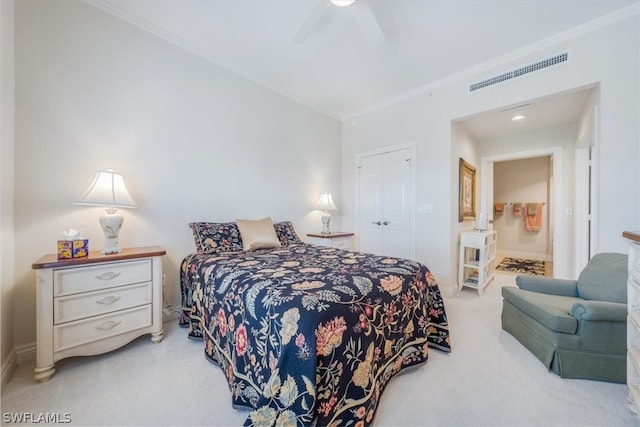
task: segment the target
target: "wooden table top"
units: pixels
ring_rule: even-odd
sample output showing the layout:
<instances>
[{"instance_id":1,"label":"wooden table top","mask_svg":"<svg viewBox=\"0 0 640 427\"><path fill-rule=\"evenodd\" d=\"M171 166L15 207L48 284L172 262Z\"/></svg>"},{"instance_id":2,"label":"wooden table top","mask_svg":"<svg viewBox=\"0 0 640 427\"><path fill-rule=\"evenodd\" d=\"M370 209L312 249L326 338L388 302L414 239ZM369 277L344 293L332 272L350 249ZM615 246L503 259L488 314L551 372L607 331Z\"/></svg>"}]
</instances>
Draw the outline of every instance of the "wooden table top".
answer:
<instances>
[{"instance_id":1,"label":"wooden table top","mask_svg":"<svg viewBox=\"0 0 640 427\"><path fill-rule=\"evenodd\" d=\"M354 233L340 232L332 232L328 234L316 233L308 233L307 235L308 237L329 238L345 237L354 235Z\"/></svg>"},{"instance_id":2,"label":"wooden table top","mask_svg":"<svg viewBox=\"0 0 640 427\"><path fill-rule=\"evenodd\" d=\"M88 257L83 257L71 259L58 259L57 254L49 254L45 255L32 264L32 269L39 269L77 266L81 265L105 262L125 260L165 255L166 251L161 246L150 246L146 247L123 248L121 253L104 255L98 250L94 251L90 251Z\"/></svg>"},{"instance_id":3,"label":"wooden table top","mask_svg":"<svg viewBox=\"0 0 640 427\"><path fill-rule=\"evenodd\" d=\"M640 231L624 231L623 233L623 237L624 237L638 243L640 243Z\"/></svg>"}]
</instances>

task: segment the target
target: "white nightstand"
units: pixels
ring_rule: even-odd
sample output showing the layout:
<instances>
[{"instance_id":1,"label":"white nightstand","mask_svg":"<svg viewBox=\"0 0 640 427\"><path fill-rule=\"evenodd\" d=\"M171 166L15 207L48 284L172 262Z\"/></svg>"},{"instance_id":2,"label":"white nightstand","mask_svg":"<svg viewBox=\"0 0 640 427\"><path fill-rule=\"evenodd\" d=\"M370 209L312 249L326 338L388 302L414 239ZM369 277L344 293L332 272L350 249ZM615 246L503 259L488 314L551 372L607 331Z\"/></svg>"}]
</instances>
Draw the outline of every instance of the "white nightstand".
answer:
<instances>
[{"instance_id":1,"label":"white nightstand","mask_svg":"<svg viewBox=\"0 0 640 427\"><path fill-rule=\"evenodd\" d=\"M161 247L124 248L120 254L103 255L98 251L92 251L88 257L59 261L56 254L43 256L31 266L36 272L37 347L35 379L41 382L47 381L55 373L55 361L72 356L84 356L104 353L120 347L139 336L150 333L152 342L160 342L163 337L162 312L162 266L161 257L166 253Z\"/></svg>"},{"instance_id":2,"label":"white nightstand","mask_svg":"<svg viewBox=\"0 0 640 427\"><path fill-rule=\"evenodd\" d=\"M337 232L333 232L329 234L307 234L307 243L316 245L339 248L339 249L352 250L353 239L354 233Z\"/></svg>"}]
</instances>

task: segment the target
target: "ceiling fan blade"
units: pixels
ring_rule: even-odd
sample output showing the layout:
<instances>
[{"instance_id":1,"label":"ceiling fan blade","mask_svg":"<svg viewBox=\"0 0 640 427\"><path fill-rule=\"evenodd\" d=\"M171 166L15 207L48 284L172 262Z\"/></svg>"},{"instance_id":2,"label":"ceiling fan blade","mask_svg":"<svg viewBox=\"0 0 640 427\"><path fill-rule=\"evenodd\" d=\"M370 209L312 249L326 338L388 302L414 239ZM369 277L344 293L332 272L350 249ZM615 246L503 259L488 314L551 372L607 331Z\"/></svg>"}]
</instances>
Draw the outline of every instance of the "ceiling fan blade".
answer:
<instances>
[{"instance_id":1,"label":"ceiling fan blade","mask_svg":"<svg viewBox=\"0 0 640 427\"><path fill-rule=\"evenodd\" d=\"M303 43L311 33L311 32L315 30L320 22L325 16L331 7L331 4L329 0L318 0L317 4L313 8L301 26L293 36L292 40L297 43Z\"/></svg>"},{"instance_id":2,"label":"ceiling fan blade","mask_svg":"<svg viewBox=\"0 0 640 427\"><path fill-rule=\"evenodd\" d=\"M351 7L355 18L362 32L369 41L376 43L383 43L386 39L385 35L367 1L368 0L358 0Z\"/></svg>"}]
</instances>

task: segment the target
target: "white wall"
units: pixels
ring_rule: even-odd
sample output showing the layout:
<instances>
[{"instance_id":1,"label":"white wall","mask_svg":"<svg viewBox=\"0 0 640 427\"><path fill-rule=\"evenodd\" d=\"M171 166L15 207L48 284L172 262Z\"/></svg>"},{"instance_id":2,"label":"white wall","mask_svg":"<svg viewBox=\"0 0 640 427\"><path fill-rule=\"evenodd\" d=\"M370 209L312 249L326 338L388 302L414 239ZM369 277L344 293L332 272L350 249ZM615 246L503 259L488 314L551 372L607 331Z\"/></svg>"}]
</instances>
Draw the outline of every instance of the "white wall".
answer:
<instances>
[{"instance_id":1,"label":"white wall","mask_svg":"<svg viewBox=\"0 0 640 427\"><path fill-rule=\"evenodd\" d=\"M222 221L270 216L275 220L292 220L300 235L320 229L320 212L314 209L321 191L331 191L339 208L343 205L341 186L340 123L225 70L85 3L75 1L18 2L16 21L16 242L16 290L14 310L15 333L14 346L35 341L35 288L31 264L45 253L54 253L59 231L71 227L85 230L91 250L102 249L104 239L97 220L103 209L72 205L88 187L97 169L111 167L121 172L138 209L122 210L125 221L120 236L121 247L159 245L167 249L164 266L168 284L164 294L171 303L179 303L178 269L182 258L194 250L189 221ZM336 230L340 227L340 210L334 216Z\"/></svg>"},{"instance_id":2,"label":"white wall","mask_svg":"<svg viewBox=\"0 0 640 427\"><path fill-rule=\"evenodd\" d=\"M441 103L446 103L446 99L439 97L431 102L426 102L424 97L414 97L402 103L395 104L387 108L364 115L343 125L343 198L344 202L342 230L347 231L353 230L356 222L355 202L356 198L356 167L355 160L358 153L409 142L416 142L416 206L429 204L433 205L433 213L415 213L415 245L416 259L426 263L426 259L432 259L435 273L440 276L450 276L448 269L450 242L451 207L450 206L451 177L443 177L443 173L449 173L450 169L442 166L449 165L451 157L450 132L450 122L442 113ZM446 129L441 127L431 128L429 124L434 121L447 124ZM458 224L456 211L454 221Z\"/></svg>"},{"instance_id":3,"label":"white wall","mask_svg":"<svg viewBox=\"0 0 640 427\"><path fill-rule=\"evenodd\" d=\"M13 349L14 325L13 296L15 283L14 278L14 170L15 134L14 117L15 113L14 66L14 20L15 2L2 0L0 4L0 140L0 227L1 231L0 250L0 275L2 296L0 321L1 339L0 344L3 387L10 374L4 370L10 368L7 362Z\"/></svg>"},{"instance_id":4,"label":"white wall","mask_svg":"<svg viewBox=\"0 0 640 427\"><path fill-rule=\"evenodd\" d=\"M455 293L457 246L457 144L452 133L451 121L523 101L600 83L601 90L600 165L598 180L601 198L597 201L600 219L597 234L600 251L626 252L626 242L621 236L622 230L638 228L640 221L638 194L621 191L625 184L637 182L636 165L639 147L638 64L640 17L636 14L625 19L564 41L541 43L538 49L522 48L519 59L512 59L465 79L439 87L355 118L355 124L345 123L343 127L343 196L346 201L343 229L352 227L354 216L354 159L356 153L408 140L416 141L418 170L416 204L434 203L435 213L416 217L416 258L423 262L430 257L435 261L433 270L444 293ZM470 93L468 89L469 84L565 51L571 52L569 62ZM563 199L563 209L569 206Z\"/></svg>"},{"instance_id":5,"label":"white wall","mask_svg":"<svg viewBox=\"0 0 640 427\"><path fill-rule=\"evenodd\" d=\"M476 214L481 212L479 192L480 184L480 159L478 146L478 142L468 131L462 122L454 122L451 129L452 151L452 164L457 165L452 171L452 184L451 193L458 196L452 198L451 209L458 217L459 222L457 227L453 227L456 231L455 236L458 236L461 231L472 229L475 221L472 219L464 219L461 223L459 219L459 159L461 158L476 169Z\"/></svg>"},{"instance_id":6,"label":"white wall","mask_svg":"<svg viewBox=\"0 0 640 427\"><path fill-rule=\"evenodd\" d=\"M552 261L552 251L550 235L550 181L551 173L550 156L515 160L494 163L494 187L493 191L494 203L510 203L504 207L502 214L494 214L494 230L498 231L497 251L499 255ZM545 203L542 207L542 222L540 230L534 231L527 230L525 226L526 208L522 209L522 203ZM521 212L519 216L513 215L513 203L520 203Z\"/></svg>"}]
</instances>

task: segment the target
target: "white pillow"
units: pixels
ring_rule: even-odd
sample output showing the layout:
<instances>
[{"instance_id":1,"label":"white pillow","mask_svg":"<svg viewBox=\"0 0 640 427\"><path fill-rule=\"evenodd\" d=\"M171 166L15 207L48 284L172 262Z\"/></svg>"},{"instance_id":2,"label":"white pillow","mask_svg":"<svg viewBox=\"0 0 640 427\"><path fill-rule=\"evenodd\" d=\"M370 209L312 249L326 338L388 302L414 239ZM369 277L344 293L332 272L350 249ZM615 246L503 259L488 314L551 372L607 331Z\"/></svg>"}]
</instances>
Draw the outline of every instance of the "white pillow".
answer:
<instances>
[{"instance_id":1,"label":"white pillow","mask_svg":"<svg viewBox=\"0 0 640 427\"><path fill-rule=\"evenodd\" d=\"M258 220L236 219L236 223L240 232L240 236L242 240L244 250L247 251L263 248L269 248L280 247L281 244L276 234L271 217L269 217Z\"/></svg>"}]
</instances>

